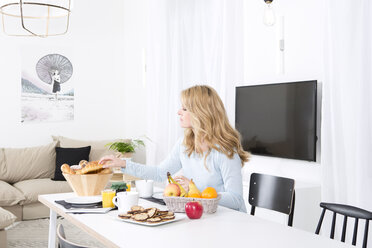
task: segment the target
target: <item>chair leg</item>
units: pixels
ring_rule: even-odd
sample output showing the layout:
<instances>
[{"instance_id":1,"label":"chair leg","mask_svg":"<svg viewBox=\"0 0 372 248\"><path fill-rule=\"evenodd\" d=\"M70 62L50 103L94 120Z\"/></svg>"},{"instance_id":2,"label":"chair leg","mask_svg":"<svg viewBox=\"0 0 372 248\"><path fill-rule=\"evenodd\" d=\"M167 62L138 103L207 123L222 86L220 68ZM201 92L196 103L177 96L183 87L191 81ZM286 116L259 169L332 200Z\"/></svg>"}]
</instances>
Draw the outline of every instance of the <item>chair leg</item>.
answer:
<instances>
[{"instance_id":1,"label":"chair leg","mask_svg":"<svg viewBox=\"0 0 372 248\"><path fill-rule=\"evenodd\" d=\"M345 214L344 219L342 232L341 241L344 242L345 242L346 234L347 221L347 217Z\"/></svg>"},{"instance_id":2,"label":"chair leg","mask_svg":"<svg viewBox=\"0 0 372 248\"><path fill-rule=\"evenodd\" d=\"M331 231L330 238L333 239L334 239L335 228L336 222L336 212L334 212L333 215L332 222Z\"/></svg>"},{"instance_id":3,"label":"chair leg","mask_svg":"<svg viewBox=\"0 0 372 248\"><path fill-rule=\"evenodd\" d=\"M360 219L356 218L355 217L355 221L353 235L352 245L354 245L355 247L357 238L358 226L358 220Z\"/></svg>"},{"instance_id":4,"label":"chair leg","mask_svg":"<svg viewBox=\"0 0 372 248\"><path fill-rule=\"evenodd\" d=\"M292 205L291 208L291 212L288 218L288 226L291 226L292 228L293 224L294 211L295 205L295 190L293 193Z\"/></svg>"},{"instance_id":5,"label":"chair leg","mask_svg":"<svg viewBox=\"0 0 372 248\"><path fill-rule=\"evenodd\" d=\"M326 210L324 207L320 217L316 230L315 234L319 234L321 227L324 217Z\"/></svg>"},{"instance_id":6,"label":"chair leg","mask_svg":"<svg viewBox=\"0 0 372 248\"><path fill-rule=\"evenodd\" d=\"M369 220L367 219L366 221L364 235L363 242L363 246L361 247L366 248L367 248L368 231L369 227Z\"/></svg>"},{"instance_id":7,"label":"chair leg","mask_svg":"<svg viewBox=\"0 0 372 248\"><path fill-rule=\"evenodd\" d=\"M251 215L253 215L254 217L255 213L255 206L251 206Z\"/></svg>"}]
</instances>

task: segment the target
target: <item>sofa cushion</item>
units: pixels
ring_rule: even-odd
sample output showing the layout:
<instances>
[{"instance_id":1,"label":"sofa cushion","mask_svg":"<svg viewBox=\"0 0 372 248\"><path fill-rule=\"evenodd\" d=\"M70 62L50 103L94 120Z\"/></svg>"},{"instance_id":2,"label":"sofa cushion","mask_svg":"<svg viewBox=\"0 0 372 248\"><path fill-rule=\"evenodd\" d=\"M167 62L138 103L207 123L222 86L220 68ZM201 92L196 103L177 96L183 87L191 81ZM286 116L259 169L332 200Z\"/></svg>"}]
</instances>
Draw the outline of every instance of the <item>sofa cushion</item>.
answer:
<instances>
[{"instance_id":1,"label":"sofa cushion","mask_svg":"<svg viewBox=\"0 0 372 248\"><path fill-rule=\"evenodd\" d=\"M40 202L37 202L33 203L22 206L22 210L23 220L31 220L36 219L45 218L50 216L50 209L45 205Z\"/></svg>"},{"instance_id":2,"label":"sofa cushion","mask_svg":"<svg viewBox=\"0 0 372 248\"><path fill-rule=\"evenodd\" d=\"M48 178L44 178L46 179L34 179L22 181L14 184L13 186L19 190L23 193L25 197L25 201L21 203L23 205L31 203L39 201L38 200L38 195L45 194L61 193L72 192L72 190L68 183L65 181L53 181Z\"/></svg>"},{"instance_id":3,"label":"sofa cushion","mask_svg":"<svg viewBox=\"0 0 372 248\"><path fill-rule=\"evenodd\" d=\"M61 167L62 164L74 165L78 165L81 160L85 160L88 161L91 148L90 146L86 146L88 147L72 148L68 148L56 147L56 165L55 174L53 180L60 181L66 180L62 174Z\"/></svg>"},{"instance_id":4,"label":"sofa cushion","mask_svg":"<svg viewBox=\"0 0 372 248\"><path fill-rule=\"evenodd\" d=\"M55 141L47 145L43 146L23 148L0 148L0 180L10 183L15 183L23 180L39 178L50 178L54 176L56 154L55 152L55 148L58 142Z\"/></svg>"},{"instance_id":5,"label":"sofa cushion","mask_svg":"<svg viewBox=\"0 0 372 248\"><path fill-rule=\"evenodd\" d=\"M113 154L117 153L116 152L108 149L105 145L111 142L119 141L121 139L103 140L81 140L71 139L66 137L60 136L52 136L53 140L55 141L59 141L59 146L62 147L77 148L75 147L91 146L91 150L90 154L89 161L95 161L99 160L102 156ZM130 142L130 139L124 139L124 142Z\"/></svg>"},{"instance_id":6,"label":"sofa cushion","mask_svg":"<svg viewBox=\"0 0 372 248\"><path fill-rule=\"evenodd\" d=\"M9 226L14 223L15 219L16 221L16 216L10 212L0 207L0 230L5 228Z\"/></svg>"},{"instance_id":7,"label":"sofa cushion","mask_svg":"<svg viewBox=\"0 0 372 248\"><path fill-rule=\"evenodd\" d=\"M17 189L9 184L3 181L0 181L0 206L11 206L19 203L25 200L25 198L23 194Z\"/></svg>"}]
</instances>

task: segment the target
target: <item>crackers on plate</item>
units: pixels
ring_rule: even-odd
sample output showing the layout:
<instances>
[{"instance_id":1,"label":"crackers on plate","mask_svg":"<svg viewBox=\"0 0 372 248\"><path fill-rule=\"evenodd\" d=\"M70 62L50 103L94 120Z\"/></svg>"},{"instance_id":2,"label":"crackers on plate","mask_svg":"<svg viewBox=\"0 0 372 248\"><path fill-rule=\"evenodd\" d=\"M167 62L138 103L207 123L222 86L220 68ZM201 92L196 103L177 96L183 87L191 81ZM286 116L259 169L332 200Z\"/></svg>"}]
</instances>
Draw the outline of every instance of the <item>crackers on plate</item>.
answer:
<instances>
[{"instance_id":1,"label":"crackers on plate","mask_svg":"<svg viewBox=\"0 0 372 248\"><path fill-rule=\"evenodd\" d=\"M139 222L146 222L151 224L156 223L163 222L175 219L175 216L173 212L169 211L162 211L156 208L150 208L144 209L143 207L139 206L133 206L130 211L124 214L119 214L118 217L124 219L130 219Z\"/></svg>"}]
</instances>

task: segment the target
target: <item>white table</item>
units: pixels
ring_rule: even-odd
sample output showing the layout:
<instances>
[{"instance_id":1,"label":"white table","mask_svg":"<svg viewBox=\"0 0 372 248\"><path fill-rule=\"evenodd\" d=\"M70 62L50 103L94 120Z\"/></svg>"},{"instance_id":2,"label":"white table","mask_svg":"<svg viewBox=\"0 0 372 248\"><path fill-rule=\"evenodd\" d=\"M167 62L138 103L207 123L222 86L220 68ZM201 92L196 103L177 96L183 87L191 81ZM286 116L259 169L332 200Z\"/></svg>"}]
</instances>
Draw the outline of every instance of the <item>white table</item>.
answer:
<instances>
[{"instance_id":1,"label":"white table","mask_svg":"<svg viewBox=\"0 0 372 248\"><path fill-rule=\"evenodd\" d=\"M191 220L187 218L176 222L154 227L143 226L135 224L119 221L114 218L115 212L112 211L107 214L66 214L63 207L53 201L57 200L61 200L76 196L72 193L58 194L40 195L38 200L50 208L49 248L54 248L56 240L56 215L59 214L69 221L93 236L107 247L159 247L163 248L168 247L176 248L205 247L221 247L225 248L234 246L247 247L284 247L288 248L293 247L297 248L314 247L352 247L352 246L341 242L276 223L268 221L243 213L219 206L216 214L204 214L199 220ZM152 206L160 208L166 207L140 199L139 205L146 207Z\"/></svg>"}]
</instances>

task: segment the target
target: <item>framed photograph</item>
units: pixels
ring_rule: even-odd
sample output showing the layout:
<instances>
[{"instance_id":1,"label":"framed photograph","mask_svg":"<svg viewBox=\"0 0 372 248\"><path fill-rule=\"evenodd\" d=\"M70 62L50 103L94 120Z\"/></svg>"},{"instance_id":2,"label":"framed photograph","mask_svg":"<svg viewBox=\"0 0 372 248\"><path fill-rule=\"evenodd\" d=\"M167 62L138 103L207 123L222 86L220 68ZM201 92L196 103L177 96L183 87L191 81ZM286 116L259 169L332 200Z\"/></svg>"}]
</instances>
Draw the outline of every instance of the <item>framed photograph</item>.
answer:
<instances>
[{"instance_id":1,"label":"framed photograph","mask_svg":"<svg viewBox=\"0 0 372 248\"><path fill-rule=\"evenodd\" d=\"M21 88L21 123L40 122L49 122L74 121L74 103L73 70L73 65L69 53L63 50L68 49L55 49L59 51L50 52L50 48L29 47L22 50L22 65Z\"/></svg>"}]
</instances>

